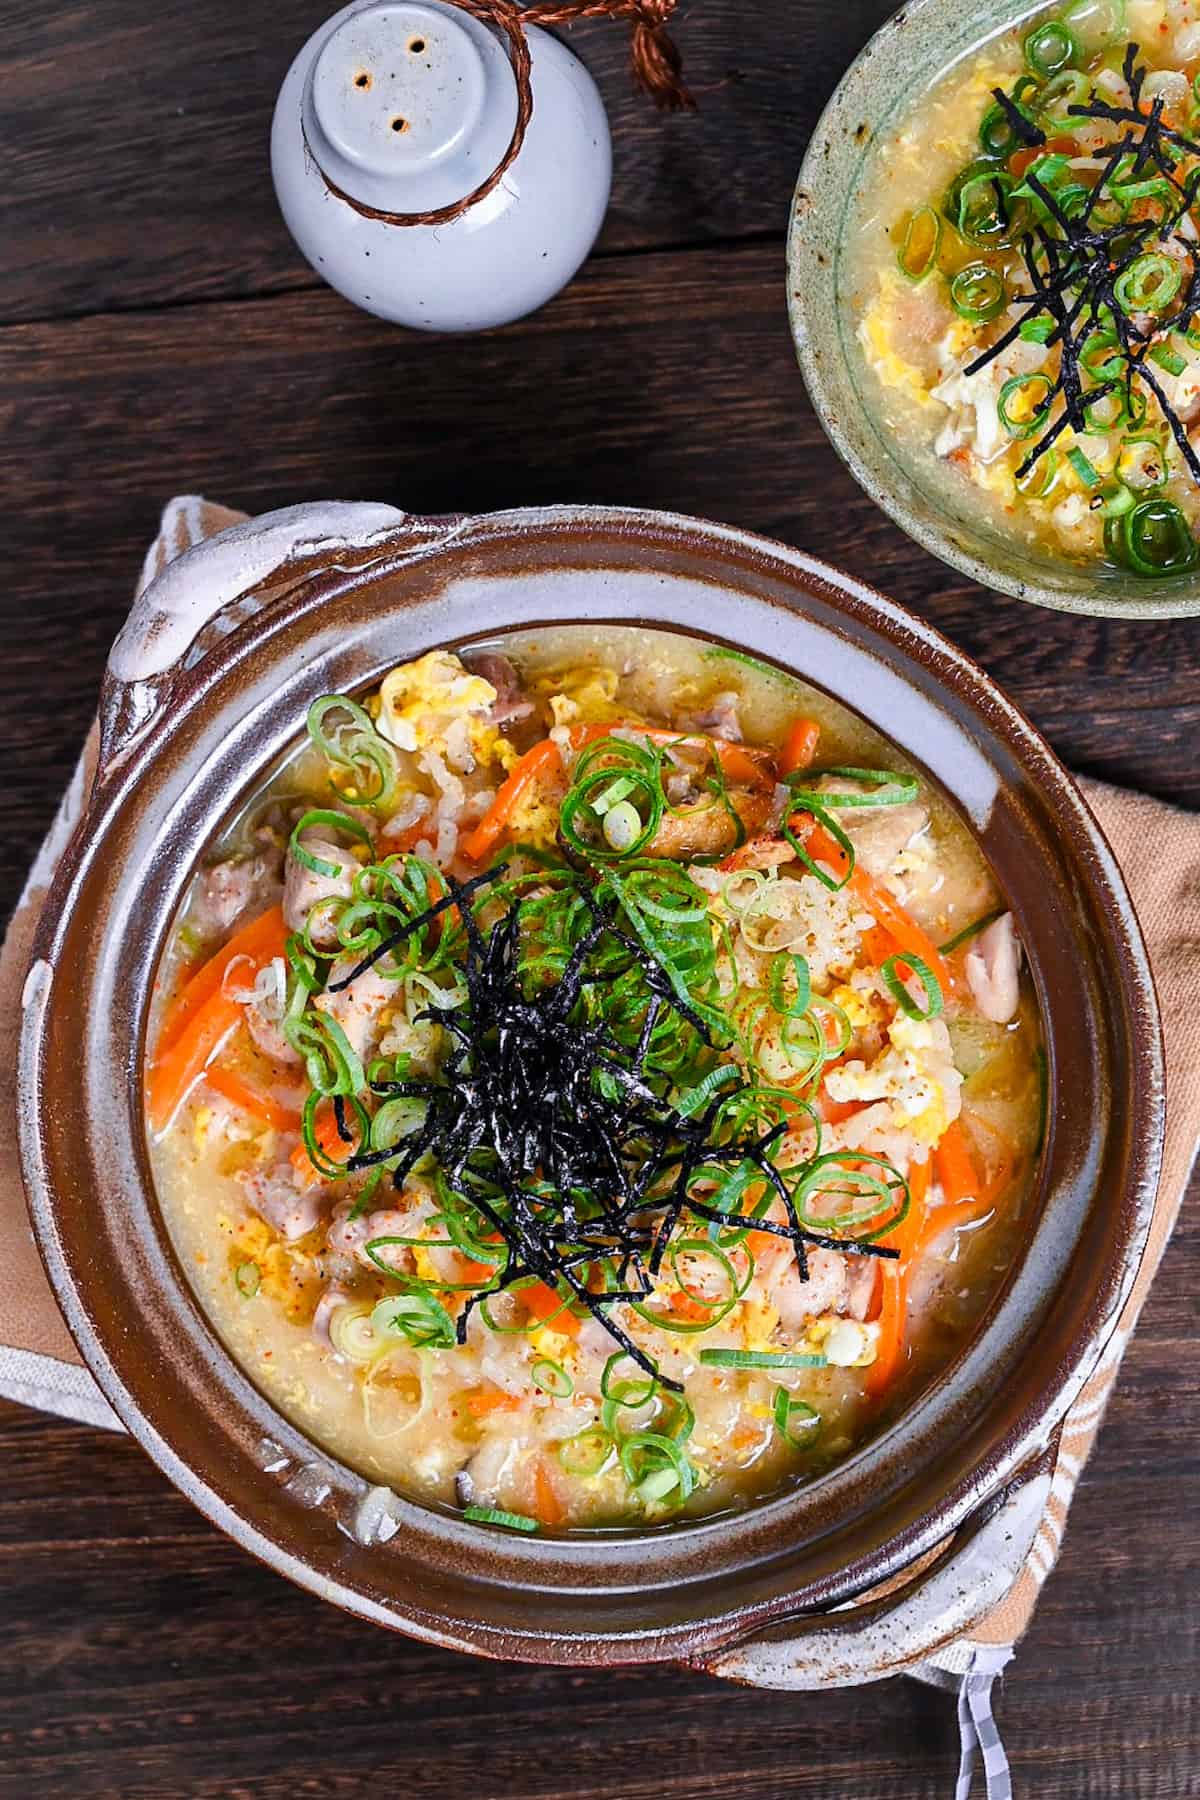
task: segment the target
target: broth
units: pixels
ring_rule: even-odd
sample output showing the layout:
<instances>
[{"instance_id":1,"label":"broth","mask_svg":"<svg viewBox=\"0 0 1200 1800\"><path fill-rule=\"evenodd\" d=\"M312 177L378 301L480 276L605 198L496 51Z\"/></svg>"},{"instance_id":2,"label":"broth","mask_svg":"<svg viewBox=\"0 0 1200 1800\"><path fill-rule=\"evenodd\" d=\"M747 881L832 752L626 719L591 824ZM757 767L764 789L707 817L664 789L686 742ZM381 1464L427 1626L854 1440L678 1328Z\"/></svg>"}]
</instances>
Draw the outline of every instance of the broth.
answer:
<instances>
[{"instance_id":1,"label":"broth","mask_svg":"<svg viewBox=\"0 0 1200 1800\"><path fill-rule=\"evenodd\" d=\"M518 1530L651 1525L743 1506L824 1472L888 1420L960 1349L1004 1278L1024 1229L1042 1118L1040 1027L1009 913L973 838L948 803L873 730L822 692L726 649L661 631L568 626L404 665L358 702L317 702L306 739L232 821L193 880L160 969L147 1078L150 1148L161 1207L188 1279L232 1356L299 1429L374 1482Z\"/></svg>"}]
</instances>

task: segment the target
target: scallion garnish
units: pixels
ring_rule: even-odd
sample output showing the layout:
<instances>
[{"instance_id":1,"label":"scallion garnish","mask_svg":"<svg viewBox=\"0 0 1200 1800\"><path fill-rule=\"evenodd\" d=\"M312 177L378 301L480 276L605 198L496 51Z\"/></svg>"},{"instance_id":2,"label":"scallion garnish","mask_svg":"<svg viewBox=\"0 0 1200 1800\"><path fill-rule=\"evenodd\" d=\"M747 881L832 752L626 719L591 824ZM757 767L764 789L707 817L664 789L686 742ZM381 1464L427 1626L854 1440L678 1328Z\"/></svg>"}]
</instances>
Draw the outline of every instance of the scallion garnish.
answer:
<instances>
[{"instance_id":1,"label":"scallion garnish","mask_svg":"<svg viewBox=\"0 0 1200 1800\"><path fill-rule=\"evenodd\" d=\"M819 1436L822 1422L821 1415L807 1403L793 1396L784 1388L778 1388L772 1410L776 1428L780 1435L791 1448L808 1449Z\"/></svg>"},{"instance_id":2,"label":"scallion garnish","mask_svg":"<svg viewBox=\"0 0 1200 1800\"><path fill-rule=\"evenodd\" d=\"M814 1352L778 1352L752 1351L715 1347L700 1350L699 1361L708 1366L741 1369L780 1369L817 1368L825 1366L826 1360L822 1354Z\"/></svg>"},{"instance_id":3,"label":"scallion garnish","mask_svg":"<svg viewBox=\"0 0 1200 1800\"><path fill-rule=\"evenodd\" d=\"M538 1533L539 1526L536 1520L527 1516L497 1508L480 1505L471 1505L464 1508L462 1515L464 1519L476 1523L495 1525L528 1534Z\"/></svg>"},{"instance_id":4,"label":"scallion garnish","mask_svg":"<svg viewBox=\"0 0 1200 1800\"><path fill-rule=\"evenodd\" d=\"M910 1019L927 1020L940 1016L944 1003L941 987L936 977L925 962L916 954L901 952L888 957L880 966L880 975L900 1008ZM907 981L915 978L923 988L926 1000L924 1008L912 997Z\"/></svg>"},{"instance_id":5,"label":"scallion garnish","mask_svg":"<svg viewBox=\"0 0 1200 1800\"><path fill-rule=\"evenodd\" d=\"M911 281L918 282L924 279L936 265L942 230L941 220L932 207L924 206L913 212L907 222L902 243L897 255L898 264L902 273Z\"/></svg>"}]
</instances>

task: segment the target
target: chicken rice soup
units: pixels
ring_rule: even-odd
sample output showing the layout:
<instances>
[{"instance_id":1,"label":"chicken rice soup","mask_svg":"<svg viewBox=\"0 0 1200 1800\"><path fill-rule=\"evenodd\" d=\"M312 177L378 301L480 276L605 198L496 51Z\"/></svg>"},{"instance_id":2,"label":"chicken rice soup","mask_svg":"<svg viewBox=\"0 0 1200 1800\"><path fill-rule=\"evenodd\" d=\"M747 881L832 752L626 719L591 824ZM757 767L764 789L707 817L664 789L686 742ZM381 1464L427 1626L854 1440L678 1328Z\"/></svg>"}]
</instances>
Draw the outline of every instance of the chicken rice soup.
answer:
<instances>
[{"instance_id":1,"label":"chicken rice soup","mask_svg":"<svg viewBox=\"0 0 1200 1800\"><path fill-rule=\"evenodd\" d=\"M907 445L926 447L942 482L969 488L996 528L1054 556L1117 568L1151 579L1192 571L1200 557L1200 97L1200 3L1181 0L1071 0L997 36L942 77L874 148L853 231L851 285L858 337L885 425Z\"/></svg>"},{"instance_id":2,"label":"chicken rice soup","mask_svg":"<svg viewBox=\"0 0 1200 1800\"><path fill-rule=\"evenodd\" d=\"M159 972L146 1081L149 1141L160 1202L184 1269L225 1344L260 1388L303 1432L374 1482L515 1531L647 1525L738 1507L822 1474L896 1413L961 1347L1003 1279L1023 1231L1044 1117L1044 1066L1036 1008L1011 915L975 842L943 797L879 735L827 695L734 652L666 631L564 626L402 664L366 695L321 697L307 713L307 737L232 822L193 879Z\"/></svg>"}]
</instances>

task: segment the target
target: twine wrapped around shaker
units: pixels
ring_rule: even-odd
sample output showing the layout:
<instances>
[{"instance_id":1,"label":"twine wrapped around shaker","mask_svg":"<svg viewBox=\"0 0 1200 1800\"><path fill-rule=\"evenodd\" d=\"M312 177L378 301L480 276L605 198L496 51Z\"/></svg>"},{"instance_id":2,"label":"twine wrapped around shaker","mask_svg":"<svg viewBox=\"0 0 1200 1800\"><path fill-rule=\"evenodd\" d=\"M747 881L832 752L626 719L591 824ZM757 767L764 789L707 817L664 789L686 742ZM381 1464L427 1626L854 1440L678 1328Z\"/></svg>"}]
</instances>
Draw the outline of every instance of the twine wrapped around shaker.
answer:
<instances>
[{"instance_id":1,"label":"twine wrapped around shaker","mask_svg":"<svg viewBox=\"0 0 1200 1800\"><path fill-rule=\"evenodd\" d=\"M556 25L598 15L632 20L631 63L635 81L665 110L695 109L695 100L681 79L682 62L678 50L664 28L679 0L529 0L529 4L517 4L517 0L446 0L484 22L505 32L517 89L517 114L513 134L505 154L490 175L471 192L451 204L423 212L396 213L373 207L346 192L321 171L327 190L365 217L400 226L442 225L458 219L495 190L520 154L533 111L531 57L525 31L527 24Z\"/></svg>"}]
</instances>

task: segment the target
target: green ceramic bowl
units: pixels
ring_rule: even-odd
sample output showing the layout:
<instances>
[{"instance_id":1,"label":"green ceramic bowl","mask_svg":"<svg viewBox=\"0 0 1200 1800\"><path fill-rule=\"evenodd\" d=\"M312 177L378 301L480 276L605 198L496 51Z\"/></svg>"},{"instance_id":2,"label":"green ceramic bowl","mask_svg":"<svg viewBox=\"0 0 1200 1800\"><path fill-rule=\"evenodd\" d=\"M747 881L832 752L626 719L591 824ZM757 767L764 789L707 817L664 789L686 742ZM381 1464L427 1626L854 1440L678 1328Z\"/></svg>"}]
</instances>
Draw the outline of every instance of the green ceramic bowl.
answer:
<instances>
[{"instance_id":1,"label":"green ceramic bowl","mask_svg":"<svg viewBox=\"0 0 1200 1800\"><path fill-rule=\"evenodd\" d=\"M876 145L900 125L914 101L941 71L1040 8L1007 0L913 0L886 23L861 52L835 92L815 129L798 178L788 239L788 303L793 338L812 402L834 446L862 487L908 534L933 554L982 583L1038 605L1082 614L1161 619L1200 615L1200 572L1148 583L1122 571L1055 558L1016 541L988 521L967 484L957 481L928 448L900 444L878 413L874 380L855 341L855 320L848 303L851 279L847 253L858 199Z\"/></svg>"}]
</instances>

